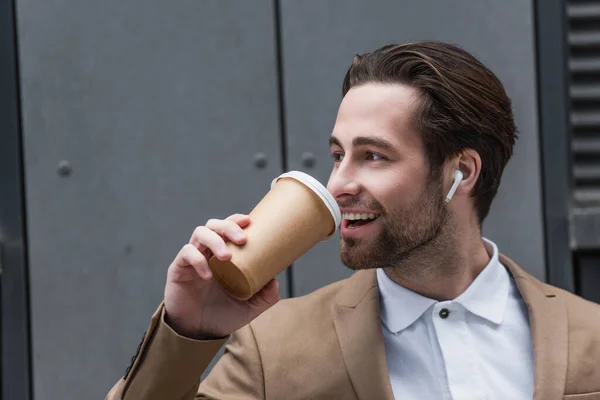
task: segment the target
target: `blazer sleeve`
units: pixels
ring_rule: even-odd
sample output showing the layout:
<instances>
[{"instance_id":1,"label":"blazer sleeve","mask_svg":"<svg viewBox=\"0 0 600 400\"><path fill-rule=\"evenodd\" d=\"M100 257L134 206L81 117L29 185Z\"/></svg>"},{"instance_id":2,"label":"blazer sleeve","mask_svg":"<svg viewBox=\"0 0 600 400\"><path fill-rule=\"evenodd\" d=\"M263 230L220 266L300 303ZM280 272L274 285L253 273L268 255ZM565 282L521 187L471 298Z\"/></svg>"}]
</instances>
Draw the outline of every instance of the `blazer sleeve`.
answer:
<instances>
[{"instance_id":1,"label":"blazer sleeve","mask_svg":"<svg viewBox=\"0 0 600 400\"><path fill-rule=\"evenodd\" d=\"M153 316L149 327L124 377L117 382L106 396L105 400L159 400L244 399L264 398L264 385L261 362L253 332L249 325L232 334L230 344L226 346L224 354L205 380L201 382L201 377L212 360L228 338L204 341L187 338L176 333L164 320L164 307L162 303Z\"/></svg>"},{"instance_id":2,"label":"blazer sleeve","mask_svg":"<svg viewBox=\"0 0 600 400\"><path fill-rule=\"evenodd\" d=\"M265 384L261 357L251 324L249 324L232 334L230 343L226 346L224 354L213 368L208 376L201 382L196 399L229 399L233 400L250 399L265 399Z\"/></svg>"}]
</instances>

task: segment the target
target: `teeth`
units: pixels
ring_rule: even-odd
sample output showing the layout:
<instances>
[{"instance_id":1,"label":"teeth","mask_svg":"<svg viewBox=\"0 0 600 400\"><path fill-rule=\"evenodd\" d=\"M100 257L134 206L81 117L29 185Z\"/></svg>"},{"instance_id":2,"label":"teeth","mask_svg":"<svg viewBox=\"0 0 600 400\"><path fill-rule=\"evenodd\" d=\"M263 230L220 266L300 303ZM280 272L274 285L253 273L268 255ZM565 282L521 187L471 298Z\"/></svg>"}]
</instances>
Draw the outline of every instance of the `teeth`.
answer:
<instances>
[{"instance_id":1,"label":"teeth","mask_svg":"<svg viewBox=\"0 0 600 400\"><path fill-rule=\"evenodd\" d=\"M379 215L372 213L343 213L342 215L343 219L346 219L354 221L357 220L364 220L373 219L377 217Z\"/></svg>"}]
</instances>

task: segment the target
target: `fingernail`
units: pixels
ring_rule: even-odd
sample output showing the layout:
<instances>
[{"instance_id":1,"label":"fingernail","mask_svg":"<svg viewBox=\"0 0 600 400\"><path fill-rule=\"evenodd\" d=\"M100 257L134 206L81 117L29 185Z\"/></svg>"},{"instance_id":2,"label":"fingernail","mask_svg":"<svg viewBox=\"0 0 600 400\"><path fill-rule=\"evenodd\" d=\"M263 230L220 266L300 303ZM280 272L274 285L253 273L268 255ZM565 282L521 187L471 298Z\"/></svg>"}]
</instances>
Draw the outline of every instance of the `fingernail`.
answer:
<instances>
[{"instance_id":1,"label":"fingernail","mask_svg":"<svg viewBox=\"0 0 600 400\"><path fill-rule=\"evenodd\" d=\"M233 237L233 239L238 240L242 240L246 237L245 236L242 232L234 232Z\"/></svg>"},{"instance_id":2,"label":"fingernail","mask_svg":"<svg viewBox=\"0 0 600 400\"><path fill-rule=\"evenodd\" d=\"M222 247L219 252L222 257L225 257L229 255L230 253L228 248L226 247Z\"/></svg>"},{"instance_id":3,"label":"fingernail","mask_svg":"<svg viewBox=\"0 0 600 400\"><path fill-rule=\"evenodd\" d=\"M207 279L207 280L212 278L212 274L210 270L206 270L205 272L204 270L204 278Z\"/></svg>"}]
</instances>

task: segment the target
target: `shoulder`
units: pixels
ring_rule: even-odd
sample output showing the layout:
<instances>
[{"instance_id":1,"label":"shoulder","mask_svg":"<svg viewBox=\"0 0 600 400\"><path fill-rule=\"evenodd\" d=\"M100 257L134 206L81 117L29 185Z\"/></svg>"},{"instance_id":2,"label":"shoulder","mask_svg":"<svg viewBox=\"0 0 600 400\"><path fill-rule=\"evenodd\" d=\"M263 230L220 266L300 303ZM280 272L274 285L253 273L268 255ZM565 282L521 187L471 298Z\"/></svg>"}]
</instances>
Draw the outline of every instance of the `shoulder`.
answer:
<instances>
[{"instance_id":1,"label":"shoulder","mask_svg":"<svg viewBox=\"0 0 600 400\"><path fill-rule=\"evenodd\" d=\"M584 333L593 334L593 337L600 341L600 304L592 302L572 293L554 286L538 281L537 284L541 287L544 292L553 294L563 300L566 307L570 334L579 334Z\"/></svg>"},{"instance_id":2,"label":"shoulder","mask_svg":"<svg viewBox=\"0 0 600 400\"><path fill-rule=\"evenodd\" d=\"M600 357L600 305L584 299L570 292L542 283L547 289L551 288L557 297L561 298L565 304L568 324L568 363L566 388L567 392L576 393L584 391L598 391L600 387L600 367L599 363Z\"/></svg>"},{"instance_id":3,"label":"shoulder","mask_svg":"<svg viewBox=\"0 0 600 400\"><path fill-rule=\"evenodd\" d=\"M592 354L587 351L592 349L597 357L596 360L600 359L600 304L595 303L584 299L574 294L556 287L551 287L558 297L562 298L566 306L569 329L569 341L571 345L582 346L582 354ZM542 284L548 287L551 285Z\"/></svg>"},{"instance_id":4,"label":"shoulder","mask_svg":"<svg viewBox=\"0 0 600 400\"><path fill-rule=\"evenodd\" d=\"M556 351L566 351L567 371L565 386L565 393L590 393L600 390L600 365L598 361L600 357L600 305L584 299L567 291L536 280L533 283L540 289L546 298L542 316L547 321L543 326L550 331L537 333L547 337L553 337L553 330L562 331L565 327L555 324L566 324L566 329L566 344L556 343Z\"/></svg>"},{"instance_id":5,"label":"shoulder","mask_svg":"<svg viewBox=\"0 0 600 400\"><path fill-rule=\"evenodd\" d=\"M584 299L570 292L540 281L526 272L514 262L503 255L500 260L509 270L516 281L522 296L527 304L530 312L536 312L538 321L543 320L544 331L538 332L538 338L554 338L553 331L566 331L566 346L562 343L556 343L556 351L565 348L567 359L567 368L566 393L582 393L600 391L600 373L600 320L600 305Z\"/></svg>"},{"instance_id":6,"label":"shoulder","mask_svg":"<svg viewBox=\"0 0 600 400\"><path fill-rule=\"evenodd\" d=\"M557 298L563 302L566 308L570 333L579 333L584 332L593 333L594 338L600 339L600 304L586 300L581 297L570 292L541 281L530 274L513 261L504 255L500 255L500 260L514 278L521 280L517 283L522 296L524 290L529 291L528 287L535 291L539 291L544 296L548 298ZM527 282L526 286L521 282Z\"/></svg>"}]
</instances>

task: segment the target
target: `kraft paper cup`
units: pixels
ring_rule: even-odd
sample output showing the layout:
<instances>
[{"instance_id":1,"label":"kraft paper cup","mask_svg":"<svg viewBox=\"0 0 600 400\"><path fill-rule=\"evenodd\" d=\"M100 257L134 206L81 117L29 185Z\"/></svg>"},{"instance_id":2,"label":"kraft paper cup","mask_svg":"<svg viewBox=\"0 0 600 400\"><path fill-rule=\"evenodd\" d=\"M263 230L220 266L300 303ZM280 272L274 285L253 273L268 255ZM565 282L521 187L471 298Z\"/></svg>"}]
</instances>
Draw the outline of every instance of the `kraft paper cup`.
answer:
<instances>
[{"instance_id":1,"label":"kraft paper cup","mask_svg":"<svg viewBox=\"0 0 600 400\"><path fill-rule=\"evenodd\" d=\"M275 178L271 185L271 189L250 213L251 223L244 230L247 236L247 243L242 246L226 243L232 254L231 260L221 261L214 257L210 259L209 264L214 277L230 295L241 300L249 299L270 281L316 244L333 236L341 222L341 213L335 200L325 187L310 175L297 171L292 171Z\"/></svg>"}]
</instances>

